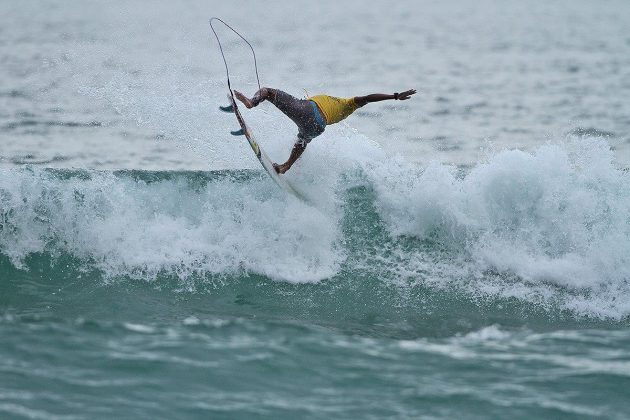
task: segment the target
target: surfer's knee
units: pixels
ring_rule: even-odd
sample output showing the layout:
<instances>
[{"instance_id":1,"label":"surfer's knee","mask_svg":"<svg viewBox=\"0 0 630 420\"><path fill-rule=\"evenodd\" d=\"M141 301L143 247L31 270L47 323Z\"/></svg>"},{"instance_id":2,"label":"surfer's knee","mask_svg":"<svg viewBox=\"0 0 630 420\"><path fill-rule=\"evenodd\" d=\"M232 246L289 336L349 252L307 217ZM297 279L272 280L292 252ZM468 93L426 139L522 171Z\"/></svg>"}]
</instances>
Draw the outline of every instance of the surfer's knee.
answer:
<instances>
[{"instance_id":1,"label":"surfer's knee","mask_svg":"<svg viewBox=\"0 0 630 420\"><path fill-rule=\"evenodd\" d=\"M271 99L276 96L275 95L275 89L265 87L260 88L252 98L252 103L255 107L256 106L261 102Z\"/></svg>"},{"instance_id":2,"label":"surfer's knee","mask_svg":"<svg viewBox=\"0 0 630 420\"><path fill-rule=\"evenodd\" d=\"M294 148L305 149L308 144L311 140L310 138L303 137L298 135L298 136L294 145Z\"/></svg>"},{"instance_id":3,"label":"surfer's knee","mask_svg":"<svg viewBox=\"0 0 630 420\"><path fill-rule=\"evenodd\" d=\"M277 89L272 88L268 87L264 87L262 88L265 92L265 99L269 100L270 102L275 103L276 98L277 94Z\"/></svg>"}]
</instances>

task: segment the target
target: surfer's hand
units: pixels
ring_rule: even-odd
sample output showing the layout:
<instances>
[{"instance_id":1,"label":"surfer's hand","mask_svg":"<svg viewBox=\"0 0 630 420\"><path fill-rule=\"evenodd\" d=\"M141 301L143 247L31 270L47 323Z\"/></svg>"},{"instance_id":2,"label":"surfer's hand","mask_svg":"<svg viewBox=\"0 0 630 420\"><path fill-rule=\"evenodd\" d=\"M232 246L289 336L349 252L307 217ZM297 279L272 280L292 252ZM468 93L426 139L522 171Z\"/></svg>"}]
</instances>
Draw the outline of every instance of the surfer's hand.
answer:
<instances>
[{"instance_id":1,"label":"surfer's hand","mask_svg":"<svg viewBox=\"0 0 630 420\"><path fill-rule=\"evenodd\" d=\"M410 98L411 96L412 95L416 93L416 91L415 89L411 89L406 91L405 91L398 94L398 100L406 100Z\"/></svg>"}]
</instances>

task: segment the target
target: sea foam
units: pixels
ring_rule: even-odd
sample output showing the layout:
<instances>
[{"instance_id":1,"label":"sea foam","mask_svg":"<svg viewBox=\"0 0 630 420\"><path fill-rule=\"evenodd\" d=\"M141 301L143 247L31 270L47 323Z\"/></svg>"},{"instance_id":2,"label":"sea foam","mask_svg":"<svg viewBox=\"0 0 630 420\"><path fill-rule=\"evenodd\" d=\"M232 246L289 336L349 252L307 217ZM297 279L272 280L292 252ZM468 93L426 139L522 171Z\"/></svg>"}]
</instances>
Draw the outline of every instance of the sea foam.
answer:
<instances>
[{"instance_id":1,"label":"sea foam","mask_svg":"<svg viewBox=\"0 0 630 420\"><path fill-rule=\"evenodd\" d=\"M556 288L578 294L565 303L568 308L584 312L616 317L628 314L630 293L627 282L630 277L630 174L615 165L612 152L605 140L593 138L573 138L563 142L541 146L533 151L507 150L496 153L474 167L465 176L458 176L456 168L432 162L423 170L400 163L386 167L368 165L367 170L377 195L377 206L392 235L434 239L461 256L467 265L465 272L468 278L488 275L493 272L521 279L515 284L497 284L479 280L478 289L523 298L526 294L557 297ZM619 301L614 296L619 294L626 298Z\"/></svg>"},{"instance_id":2,"label":"sea foam","mask_svg":"<svg viewBox=\"0 0 630 420\"><path fill-rule=\"evenodd\" d=\"M335 222L318 210L280 192L265 178L256 178L244 184L228 179L208 183L204 188L193 188L184 177L148 183L108 173L85 171L79 176L62 179L54 172L29 169L3 169L0 179L2 226L0 233L0 249L17 267L23 267L24 259L34 253L66 253L89 262L109 276L127 276L151 279L164 270L185 278L195 273L228 274L244 271L261 274L275 279L296 282L315 281L335 274L340 258L335 249L338 234Z\"/></svg>"}]
</instances>

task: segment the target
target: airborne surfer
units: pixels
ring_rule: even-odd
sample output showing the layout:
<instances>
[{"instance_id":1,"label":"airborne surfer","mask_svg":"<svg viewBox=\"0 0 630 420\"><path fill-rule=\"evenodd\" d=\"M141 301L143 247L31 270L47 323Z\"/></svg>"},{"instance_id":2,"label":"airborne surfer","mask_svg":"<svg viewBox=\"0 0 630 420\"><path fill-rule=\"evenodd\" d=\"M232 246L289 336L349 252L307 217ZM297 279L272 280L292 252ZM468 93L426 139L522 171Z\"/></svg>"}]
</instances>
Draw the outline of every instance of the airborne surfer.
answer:
<instances>
[{"instance_id":1,"label":"airborne surfer","mask_svg":"<svg viewBox=\"0 0 630 420\"><path fill-rule=\"evenodd\" d=\"M287 161L280 165L273 163L276 172L282 174L289 170L302 154L311 140L324 132L326 126L337 123L351 115L355 110L369 103L387 100L406 100L416 93L415 88L403 92L391 94L383 94L379 93L349 98L341 98L324 95L318 95L302 100L296 98L287 93L277 89L263 87L250 99L238 91L234 91L235 97L249 109L255 107L267 99L296 124L298 128L297 139Z\"/></svg>"}]
</instances>

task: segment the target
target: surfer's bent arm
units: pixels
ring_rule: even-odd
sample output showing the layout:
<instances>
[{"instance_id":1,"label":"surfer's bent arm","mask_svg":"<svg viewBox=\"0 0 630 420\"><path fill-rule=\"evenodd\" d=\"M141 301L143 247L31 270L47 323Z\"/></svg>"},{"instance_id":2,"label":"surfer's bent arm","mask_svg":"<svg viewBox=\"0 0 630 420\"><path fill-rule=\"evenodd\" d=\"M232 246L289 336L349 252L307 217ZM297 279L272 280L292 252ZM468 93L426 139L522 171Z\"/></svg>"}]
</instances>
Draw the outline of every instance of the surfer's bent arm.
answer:
<instances>
[{"instance_id":1,"label":"surfer's bent arm","mask_svg":"<svg viewBox=\"0 0 630 420\"><path fill-rule=\"evenodd\" d=\"M389 94L385 94L377 93L364 96L360 96L354 97L355 103L360 107L372 102L377 102L387 100L406 100L410 98L410 96L416 93L416 89L412 89L399 93Z\"/></svg>"}]
</instances>

